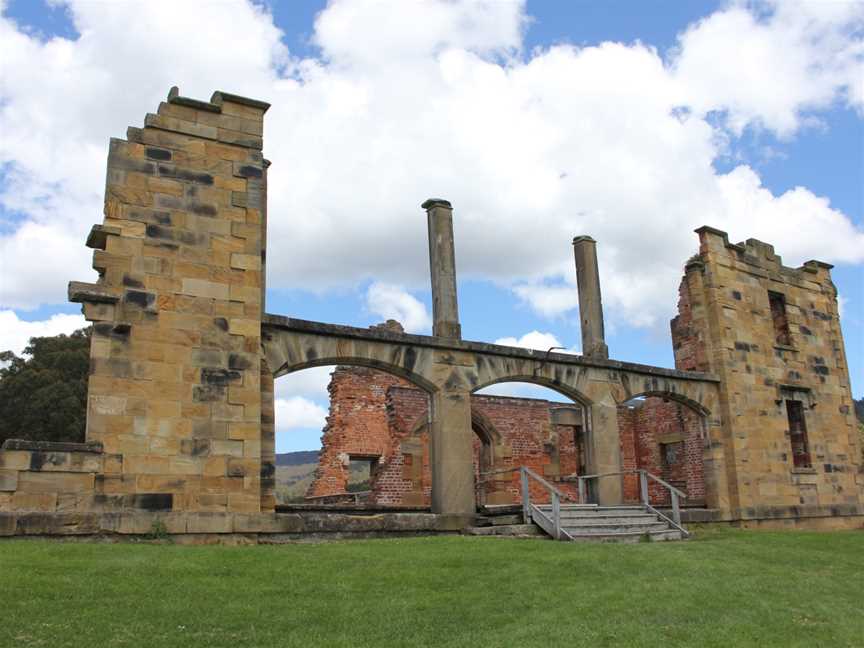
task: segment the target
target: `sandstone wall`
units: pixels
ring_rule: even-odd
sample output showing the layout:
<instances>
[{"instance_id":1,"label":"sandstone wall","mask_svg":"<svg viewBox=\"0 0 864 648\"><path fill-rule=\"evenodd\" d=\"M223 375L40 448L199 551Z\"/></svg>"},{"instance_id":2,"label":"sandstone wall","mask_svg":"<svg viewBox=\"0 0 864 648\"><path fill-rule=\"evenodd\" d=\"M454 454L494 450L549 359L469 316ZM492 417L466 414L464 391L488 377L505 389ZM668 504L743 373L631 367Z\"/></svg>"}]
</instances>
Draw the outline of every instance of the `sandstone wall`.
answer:
<instances>
[{"instance_id":1,"label":"sandstone wall","mask_svg":"<svg viewBox=\"0 0 864 648\"><path fill-rule=\"evenodd\" d=\"M262 264L265 193L262 148L263 116L268 104L217 92L209 103L182 98L174 88L155 114L146 115L144 128L129 128L126 140L111 139L108 161L103 224L95 226L86 244L95 250L92 264L99 274L96 284L70 283L70 300L82 303L85 316L93 323L86 436L88 447L102 452L47 453L49 459L36 468L38 453L8 450L0 453L3 470L19 469L15 493L0 499L0 507L22 511L116 511L252 513L261 511L261 413L260 328L263 294Z\"/></svg>"},{"instance_id":2,"label":"sandstone wall","mask_svg":"<svg viewBox=\"0 0 864 648\"><path fill-rule=\"evenodd\" d=\"M830 266L813 260L796 269L785 267L770 245L752 239L742 244L730 245L725 233L705 227L700 229L700 254L689 261L680 292L679 316L671 323L677 368L684 370L708 370L721 377L721 412L724 435L707 450L706 477L708 492L715 491L714 505L737 517L861 514L864 501L864 483L855 434L853 405L834 286L830 276ZM811 467L794 466L786 406L788 399L803 402L811 461ZM768 292L783 295L789 338L777 337Z\"/></svg>"}]
</instances>

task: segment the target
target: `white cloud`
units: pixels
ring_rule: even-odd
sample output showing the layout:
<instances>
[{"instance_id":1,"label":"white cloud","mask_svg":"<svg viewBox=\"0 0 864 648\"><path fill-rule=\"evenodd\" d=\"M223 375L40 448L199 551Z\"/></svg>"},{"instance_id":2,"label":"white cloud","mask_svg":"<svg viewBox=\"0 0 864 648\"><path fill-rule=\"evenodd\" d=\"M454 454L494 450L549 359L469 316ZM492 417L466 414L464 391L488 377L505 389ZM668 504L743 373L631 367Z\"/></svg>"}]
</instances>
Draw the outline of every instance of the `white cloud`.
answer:
<instances>
[{"instance_id":1,"label":"white cloud","mask_svg":"<svg viewBox=\"0 0 864 648\"><path fill-rule=\"evenodd\" d=\"M0 351L10 351L20 356L32 337L54 336L60 334L70 334L76 330L86 327L88 323L82 315L66 314L56 314L46 320L38 321L22 321L12 310L1 310L0 315Z\"/></svg>"},{"instance_id":2,"label":"white cloud","mask_svg":"<svg viewBox=\"0 0 864 648\"><path fill-rule=\"evenodd\" d=\"M579 353L576 349L563 348L564 346L553 333L551 333L534 330L523 335L519 338L513 337L505 337L495 340L495 344L536 350L547 351L553 347L560 347L554 352L567 353Z\"/></svg>"},{"instance_id":3,"label":"white cloud","mask_svg":"<svg viewBox=\"0 0 864 648\"><path fill-rule=\"evenodd\" d=\"M864 111L864 43L851 35L864 26L864 2L830 2L823 0L778 0L774 2L739 2L693 25L681 37L680 54L674 61L675 75L689 104L703 114L713 110L727 110L729 127L738 133L754 123L785 136L791 135L801 127L807 113L839 101Z\"/></svg>"},{"instance_id":4,"label":"white cloud","mask_svg":"<svg viewBox=\"0 0 864 648\"><path fill-rule=\"evenodd\" d=\"M432 325L431 319L423 303L399 286L377 282L369 286L366 296L366 305L371 312L385 319L394 319L400 322L407 332L419 332L428 331Z\"/></svg>"},{"instance_id":5,"label":"white cloud","mask_svg":"<svg viewBox=\"0 0 864 648\"><path fill-rule=\"evenodd\" d=\"M278 433L283 434L295 429L323 429L326 421L327 412L325 408L309 399L299 396L294 396L285 399L279 398L275 400L275 419Z\"/></svg>"},{"instance_id":6,"label":"white cloud","mask_svg":"<svg viewBox=\"0 0 864 648\"><path fill-rule=\"evenodd\" d=\"M541 283L527 283L514 286L513 290L518 297L530 305L533 310L543 316L551 318L571 310L578 306L578 297L577 286L573 283L561 285L548 285Z\"/></svg>"},{"instance_id":7,"label":"white cloud","mask_svg":"<svg viewBox=\"0 0 864 648\"><path fill-rule=\"evenodd\" d=\"M301 396L321 401L326 401L328 397L328 387L330 380L330 375L335 367L331 366L310 368L290 373L277 379L275 383L275 397L285 399L295 396Z\"/></svg>"},{"instance_id":8,"label":"white cloud","mask_svg":"<svg viewBox=\"0 0 864 648\"><path fill-rule=\"evenodd\" d=\"M265 153L270 160L269 286L321 290L356 287L372 279L385 296L369 310L402 320L408 329L428 330L428 315L407 291L429 286L425 218L418 204L431 195L449 198L455 205L457 264L461 276L491 280L512 288L541 314L551 316L574 308L572 236L587 233L597 238L606 312L611 319L649 327L672 315L682 264L697 248L692 229L706 223L728 231L733 241L756 236L773 244L789 265L811 258L852 264L864 260L864 233L824 199L801 186L778 197L762 187L757 173L745 165L721 175L712 164L736 145L736 133L752 123L788 138L835 103L861 107L861 2L728 6L690 28L669 62L647 45L607 43L581 48L562 45L523 54L521 34L528 19L520 2L331 2L317 19L313 40L321 49L321 58L291 60L266 10L243 2L224 2L201 23L203 3L91 3L73 0L68 5L81 38L39 41L4 18L0 24L0 164L9 170L0 200L6 209L21 212L26 224L8 223L0 237L3 271L0 304L21 308L63 301L67 280L92 277L82 237L100 214L108 136L123 136L126 125L138 125L176 83L184 95L206 99L217 88L271 101L265 128ZM729 130L704 116L716 110L727 110Z\"/></svg>"}]
</instances>

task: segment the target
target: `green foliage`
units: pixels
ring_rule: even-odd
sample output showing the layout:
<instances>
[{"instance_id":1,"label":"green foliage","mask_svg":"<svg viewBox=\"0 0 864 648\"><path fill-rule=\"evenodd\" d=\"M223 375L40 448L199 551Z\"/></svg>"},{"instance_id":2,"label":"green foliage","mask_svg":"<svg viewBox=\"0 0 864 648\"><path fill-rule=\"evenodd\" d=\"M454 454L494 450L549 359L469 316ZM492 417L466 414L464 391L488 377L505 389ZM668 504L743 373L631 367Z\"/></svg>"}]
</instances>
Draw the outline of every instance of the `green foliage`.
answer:
<instances>
[{"instance_id":1,"label":"green foliage","mask_svg":"<svg viewBox=\"0 0 864 648\"><path fill-rule=\"evenodd\" d=\"M0 412L0 443L9 438L16 438L36 440L80 442L84 440L89 363L90 329L86 328L67 335L31 338L21 358L8 351L0 353Z\"/></svg>"},{"instance_id":2,"label":"green foliage","mask_svg":"<svg viewBox=\"0 0 864 648\"><path fill-rule=\"evenodd\" d=\"M152 522L150 532L146 535L150 540L163 541L172 541L168 533L167 528L163 520L157 519Z\"/></svg>"},{"instance_id":3,"label":"green foliage","mask_svg":"<svg viewBox=\"0 0 864 648\"><path fill-rule=\"evenodd\" d=\"M713 528L699 533L697 541L620 545L495 538L439 537L233 547L136 543L114 544L8 540L0 544L0 646L63 648L117 646L237 648L241 646L310 648L513 646L618 647L838 647L862 645L861 576L864 571L864 532L764 532Z\"/></svg>"}]
</instances>

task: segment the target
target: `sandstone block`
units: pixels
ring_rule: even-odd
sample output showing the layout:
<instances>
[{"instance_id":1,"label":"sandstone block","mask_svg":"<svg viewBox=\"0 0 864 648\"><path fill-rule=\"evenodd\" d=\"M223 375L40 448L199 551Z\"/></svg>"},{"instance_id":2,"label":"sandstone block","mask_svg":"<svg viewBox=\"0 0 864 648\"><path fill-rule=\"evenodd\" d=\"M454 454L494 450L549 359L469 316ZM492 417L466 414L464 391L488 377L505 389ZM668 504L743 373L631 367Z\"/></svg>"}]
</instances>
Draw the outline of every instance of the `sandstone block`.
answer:
<instances>
[{"instance_id":1,"label":"sandstone block","mask_svg":"<svg viewBox=\"0 0 864 648\"><path fill-rule=\"evenodd\" d=\"M18 476L19 472L16 470L0 469L0 491L15 491L18 487Z\"/></svg>"}]
</instances>

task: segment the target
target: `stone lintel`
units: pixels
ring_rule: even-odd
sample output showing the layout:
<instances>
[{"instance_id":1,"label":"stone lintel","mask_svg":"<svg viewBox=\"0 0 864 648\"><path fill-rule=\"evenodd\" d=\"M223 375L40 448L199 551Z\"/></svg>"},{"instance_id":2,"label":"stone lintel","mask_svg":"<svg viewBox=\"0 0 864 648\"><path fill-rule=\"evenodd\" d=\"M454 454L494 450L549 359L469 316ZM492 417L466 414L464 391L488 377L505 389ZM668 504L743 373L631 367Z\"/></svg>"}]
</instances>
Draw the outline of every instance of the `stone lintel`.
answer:
<instances>
[{"instance_id":1,"label":"stone lintel","mask_svg":"<svg viewBox=\"0 0 864 648\"><path fill-rule=\"evenodd\" d=\"M118 302L120 297L114 290L101 285L82 282L77 282L73 281L68 283L68 301L75 303L109 303L113 304Z\"/></svg>"},{"instance_id":2,"label":"stone lintel","mask_svg":"<svg viewBox=\"0 0 864 648\"><path fill-rule=\"evenodd\" d=\"M81 452L97 454L103 453L103 446L101 442L88 442L82 443L66 442L46 441L23 439L6 439L2 445L2 450L28 451L51 452Z\"/></svg>"},{"instance_id":3,"label":"stone lintel","mask_svg":"<svg viewBox=\"0 0 864 648\"><path fill-rule=\"evenodd\" d=\"M600 368L677 379L716 383L720 380L711 374L696 372L689 372L612 360L589 358L580 355L556 353L505 346L482 342L438 338L437 337L395 332L379 329L358 328L349 326L323 323L270 314L265 314L262 319L262 333L266 334L266 328L287 330L296 332L336 337L345 337L370 341L419 346L441 349L489 354L523 359Z\"/></svg>"}]
</instances>

